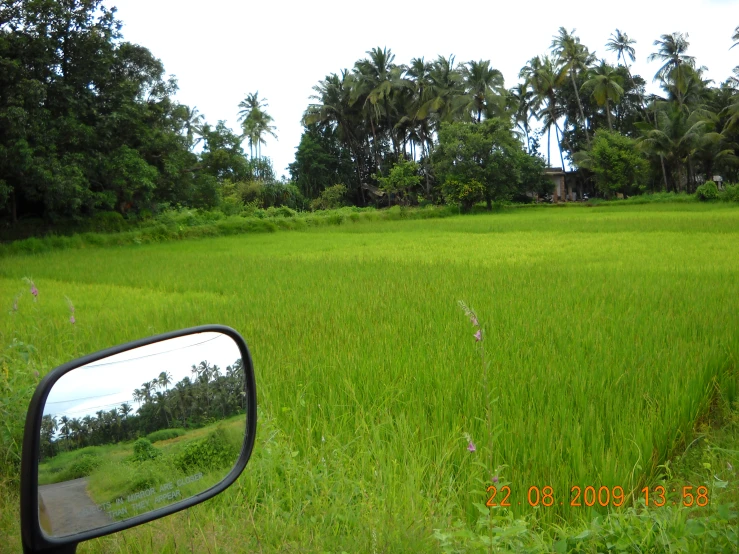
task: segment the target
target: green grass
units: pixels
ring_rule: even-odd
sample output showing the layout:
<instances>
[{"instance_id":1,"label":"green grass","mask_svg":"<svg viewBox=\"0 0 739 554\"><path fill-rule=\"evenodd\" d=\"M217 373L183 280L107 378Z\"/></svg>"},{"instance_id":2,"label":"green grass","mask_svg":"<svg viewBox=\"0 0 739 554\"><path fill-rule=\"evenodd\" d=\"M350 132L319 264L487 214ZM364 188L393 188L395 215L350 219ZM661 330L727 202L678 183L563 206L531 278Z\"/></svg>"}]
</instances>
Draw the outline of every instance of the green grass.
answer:
<instances>
[{"instance_id":1,"label":"green grass","mask_svg":"<svg viewBox=\"0 0 739 554\"><path fill-rule=\"evenodd\" d=\"M21 421L34 377L71 358L132 339L187 326L219 322L234 327L245 336L255 361L260 411L259 435L253 461L230 491L178 518L196 549L285 551L439 551L442 540L433 538L461 521L465 529L474 529L489 470L501 466L500 479L511 484L511 517L553 540L568 534L552 530L551 523L575 528L605 512L566 506L571 485L621 487L631 493L665 478L663 464L690 444L697 421L738 398L739 210L734 206L687 203L568 209L536 208L434 220L363 222L280 233L6 256L0 268L0 295L9 309L25 275L34 279L40 291L38 303L25 293L15 314L1 315L0 336L3 349L15 338L28 346L5 349L6 389L15 395L4 409ZM134 552L188 548L172 536L175 517L157 524L93 542L86 551L125 551L136 536L151 537L151 545ZM470 324L456 305L461 298L473 306L486 326L486 349L496 401L491 408L497 434L493 444L488 444L483 376ZM550 485L565 506L534 510L527 503L528 487ZM6 424L2 442L11 462L19 427ZM74 300L77 325L70 325L64 295ZM478 452L468 453L465 434L473 436Z\"/></svg>"}]
</instances>

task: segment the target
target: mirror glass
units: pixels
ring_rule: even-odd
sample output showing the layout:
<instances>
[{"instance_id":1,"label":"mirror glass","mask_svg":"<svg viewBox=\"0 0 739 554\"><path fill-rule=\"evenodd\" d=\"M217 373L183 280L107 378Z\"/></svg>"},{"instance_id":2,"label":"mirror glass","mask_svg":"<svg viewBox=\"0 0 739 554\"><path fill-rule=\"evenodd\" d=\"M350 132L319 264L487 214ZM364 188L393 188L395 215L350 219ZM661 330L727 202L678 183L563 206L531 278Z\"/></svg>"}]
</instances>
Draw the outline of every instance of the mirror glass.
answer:
<instances>
[{"instance_id":1,"label":"mirror glass","mask_svg":"<svg viewBox=\"0 0 739 554\"><path fill-rule=\"evenodd\" d=\"M38 480L40 526L48 536L60 537L99 528L175 503L202 492L224 479L238 459L246 432L245 372L240 350L233 339L221 333L209 332L184 336L133 349L77 368L64 375L55 383L45 403L41 428Z\"/></svg>"}]
</instances>

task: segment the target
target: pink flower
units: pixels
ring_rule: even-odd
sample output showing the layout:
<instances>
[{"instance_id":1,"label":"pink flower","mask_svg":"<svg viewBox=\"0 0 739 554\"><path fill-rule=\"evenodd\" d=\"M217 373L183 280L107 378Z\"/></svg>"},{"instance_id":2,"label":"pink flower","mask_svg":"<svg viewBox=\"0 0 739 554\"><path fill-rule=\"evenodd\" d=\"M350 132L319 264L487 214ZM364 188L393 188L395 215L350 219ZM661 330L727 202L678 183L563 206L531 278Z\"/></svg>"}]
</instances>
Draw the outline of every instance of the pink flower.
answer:
<instances>
[{"instance_id":1,"label":"pink flower","mask_svg":"<svg viewBox=\"0 0 739 554\"><path fill-rule=\"evenodd\" d=\"M497 475L493 477L493 483L498 483L499 481L499 479Z\"/></svg>"},{"instance_id":2,"label":"pink flower","mask_svg":"<svg viewBox=\"0 0 739 554\"><path fill-rule=\"evenodd\" d=\"M34 284L32 284L31 287L30 291L31 293L34 297L34 301L36 301L39 293L38 290Z\"/></svg>"},{"instance_id":3,"label":"pink flower","mask_svg":"<svg viewBox=\"0 0 739 554\"><path fill-rule=\"evenodd\" d=\"M476 451L476 447L474 443L471 441L470 440L467 448L469 452L474 452Z\"/></svg>"},{"instance_id":4,"label":"pink flower","mask_svg":"<svg viewBox=\"0 0 739 554\"><path fill-rule=\"evenodd\" d=\"M477 316L472 315L471 317L471 321L474 326L479 326L479 323L476 317Z\"/></svg>"},{"instance_id":5,"label":"pink flower","mask_svg":"<svg viewBox=\"0 0 739 554\"><path fill-rule=\"evenodd\" d=\"M479 328L474 335L476 342L478 342L482 340L482 336L481 331Z\"/></svg>"},{"instance_id":6,"label":"pink flower","mask_svg":"<svg viewBox=\"0 0 739 554\"><path fill-rule=\"evenodd\" d=\"M71 315L70 318L70 322L71 324L75 324L76 321L74 315Z\"/></svg>"}]
</instances>

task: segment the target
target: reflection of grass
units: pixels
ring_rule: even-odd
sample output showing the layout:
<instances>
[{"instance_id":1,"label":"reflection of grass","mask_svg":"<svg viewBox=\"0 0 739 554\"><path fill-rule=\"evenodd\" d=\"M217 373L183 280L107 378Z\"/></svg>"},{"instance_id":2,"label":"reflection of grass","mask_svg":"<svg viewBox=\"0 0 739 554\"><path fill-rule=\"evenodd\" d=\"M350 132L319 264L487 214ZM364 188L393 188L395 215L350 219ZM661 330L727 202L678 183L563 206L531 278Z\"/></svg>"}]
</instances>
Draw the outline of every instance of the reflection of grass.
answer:
<instances>
[{"instance_id":1,"label":"reflection of grass","mask_svg":"<svg viewBox=\"0 0 739 554\"><path fill-rule=\"evenodd\" d=\"M244 432L244 415L238 415L227 420L187 432L182 435L156 443L156 449L162 454L155 458L139 462L133 460L133 443L129 442L107 447L107 454L98 456L100 463L88 476L88 492L96 504L104 506L104 510L116 519L124 519L180 500L201 492L223 479L237 459ZM185 452L200 444L209 444L219 434L224 437L233 453L231 461L209 470L205 467L179 462Z\"/></svg>"},{"instance_id":2,"label":"reflection of grass","mask_svg":"<svg viewBox=\"0 0 739 554\"><path fill-rule=\"evenodd\" d=\"M61 453L45 462L39 464L39 485L46 485L71 480L89 475L104 462L116 457L117 451L121 445L108 445L104 446L87 447L77 450Z\"/></svg>"}]
</instances>

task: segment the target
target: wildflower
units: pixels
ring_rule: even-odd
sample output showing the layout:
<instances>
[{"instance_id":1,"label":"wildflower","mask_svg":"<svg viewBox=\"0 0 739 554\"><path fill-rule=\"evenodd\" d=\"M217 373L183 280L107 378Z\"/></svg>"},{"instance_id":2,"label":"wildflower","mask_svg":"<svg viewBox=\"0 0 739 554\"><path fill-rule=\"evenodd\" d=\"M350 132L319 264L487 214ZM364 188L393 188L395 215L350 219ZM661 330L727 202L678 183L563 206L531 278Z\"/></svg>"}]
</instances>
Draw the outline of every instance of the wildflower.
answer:
<instances>
[{"instance_id":1,"label":"wildflower","mask_svg":"<svg viewBox=\"0 0 739 554\"><path fill-rule=\"evenodd\" d=\"M75 309L71 299L65 296L69 308L71 313L70 318L70 322L71 324L75 324L76 320L74 315L75 311Z\"/></svg>"},{"instance_id":2,"label":"wildflower","mask_svg":"<svg viewBox=\"0 0 739 554\"><path fill-rule=\"evenodd\" d=\"M728 467L729 471L733 471L734 468L733 467L731 463L729 462L727 462L727 469Z\"/></svg>"},{"instance_id":3,"label":"wildflower","mask_svg":"<svg viewBox=\"0 0 739 554\"><path fill-rule=\"evenodd\" d=\"M499 479L497 475L492 477L494 478L492 479L493 483L497 484L499 481Z\"/></svg>"},{"instance_id":4,"label":"wildflower","mask_svg":"<svg viewBox=\"0 0 739 554\"><path fill-rule=\"evenodd\" d=\"M473 326L479 327L479 323L475 315L473 314L470 319L471 319L471 324L472 322Z\"/></svg>"},{"instance_id":5,"label":"wildflower","mask_svg":"<svg viewBox=\"0 0 739 554\"><path fill-rule=\"evenodd\" d=\"M474 335L476 342L478 342L482 340L482 336L481 331L479 328Z\"/></svg>"},{"instance_id":6,"label":"wildflower","mask_svg":"<svg viewBox=\"0 0 739 554\"><path fill-rule=\"evenodd\" d=\"M474 452L476 451L476 447L474 443L471 441L470 441L467 448L469 452Z\"/></svg>"},{"instance_id":7,"label":"wildflower","mask_svg":"<svg viewBox=\"0 0 739 554\"><path fill-rule=\"evenodd\" d=\"M30 287L30 292L34 297L34 301L36 301L38 296L39 292L35 284L32 279L28 278L24 278L24 280Z\"/></svg>"}]
</instances>

